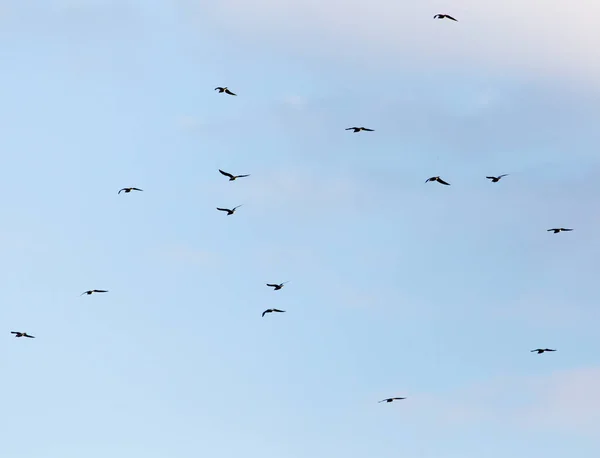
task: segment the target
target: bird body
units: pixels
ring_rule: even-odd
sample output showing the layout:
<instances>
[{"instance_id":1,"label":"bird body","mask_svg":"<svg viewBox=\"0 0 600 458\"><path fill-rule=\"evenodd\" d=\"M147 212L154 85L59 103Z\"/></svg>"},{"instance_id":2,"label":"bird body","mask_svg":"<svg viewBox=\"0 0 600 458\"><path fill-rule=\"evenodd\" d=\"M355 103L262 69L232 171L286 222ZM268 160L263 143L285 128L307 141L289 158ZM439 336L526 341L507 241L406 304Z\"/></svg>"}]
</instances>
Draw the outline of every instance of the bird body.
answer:
<instances>
[{"instance_id":1,"label":"bird body","mask_svg":"<svg viewBox=\"0 0 600 458\"><path fill-rule=\"evenodd\" d=\"M434 17L434 19L443 19L445 18L458 22L457 19L456 19L451 16L447 14L436 14Z\"/></svg>"},{"instance_id":2,"label":"bird body","mask_svg":"<svg viewBox=\"0 0 600 458\"><path fill-rule=\"evenodd\" d=\"M229 173L222 171L224 170L219 169L219 172L223 175L229 177L229 181L233 181L239 178L251 176L249 174L245 175L233 175Z\"/></svg>"},{"instance_id":3,"label":"bird body","mask_svg":"<svg viewBox=\"0 0 600 458\"><path fill-rule=\"evenodd\" d=\"M284 310L274 309L267 309L262 313L262 317L266 316L265 315L265 314L270 313L277 312L281 313L285 313L285 311Z\"/></svg>"},{"instance_id":4,"label":"bird body","mask_svg":"<svg viewBox=\"0 0 600 458\"><path fill-rule=\"evenodd\" d=\"M486 178L491 180L492 183L496 183L497 182L503 177L508 175L509 174L504 174L497 177L489 176L486 177Z\"/></svg>"},{"instance_id":5,"label":"bird body","mask_svg":"<svg viewBox=\"0 0 600 458\"><path fill-rule=\"evenodd\" d=\"M531 350L531 352L538 352L536 353L541 354L545 352L552 352L556 351L555 349L551 349L545 348L547 349L542 349L538 348L540 349Z\"/></svg>"},{"instance_id":6,"label":"bird body","mask_svg":"<svg viewBox=\"0 0 600 458\"><path fill-rule=\"evenodd\" d=\"M236 209L242 206L244 204L234 207L233 209L219 208L218 207L216 208L217 210L227 212L227 216L233 215L235 213Z\"/></svg>"},{"instance_id":7,"label":"bird body","mask_svg":"<svg viewBox=\"0 0 600 458\"><path fill-rule=\"evenodd\" d=\"M379 402L379 403L383 402L387 402L388 403L393 402L395 400L403 400L407 398L403 397L394 397L392 398L387 398L380 401Z\"/></svg>"},{"instance_id":8,"label":"bird body","mask_svg":"<svg viewBox=\"0 0 600 458\"><path fill-rule=\"evenodd\" d=\"M266 284L267 286L272 287L274 288L274 292L275 291L282 289L283 287L288 281L278 284Z\"/></svg>"},{"instance_id":9,"label":"bird body","mask_svg":"<svg viewBox=\"0 0 600 458\"><path fill-rule=\"evenodd\" d=\"M101 290L96 289L92 290L89 290L82 293L81 295L86 295L84 294L90 295L94 293L105 293L109 291L105 290Z\"/></svg>"},{"instance_id":10,"label":"bird body","mask_svg":"<svg viewBox=\"0 0 600 458\"><path fill-rule=\"evenodd\" d=\"M25 332L19 332L11 331L12 334L15 334L15 337L21 337L36 338L34 337L35 336L29 335Z\"/></svg>"},{"instance_id":11,"label":"bird body","mask_svg":"<svg viewBox=\"0 0 600 458\"><path fill-rule=\"evenodd\" d=\"M226 87L218 87L214 89L219 91L219 93L225 93L234 96L238 95L232 92Z\"/></svg>"},{"instance_id":12,"label":"bird body","mask_svg":"<svg viewBox=\"0 0 600 458\"><path fill-rule=\"evenodd\" d=\"M554 234L556 234L560 232L567 231L571 231L574 229L562 228L554 228L546 230L549 232L553 231Z\"/></svg>"},{"instance_id":13,"label":"bird body","mask_svg":"<svg viewBox=\"0 0 600 458\"><path fill-rule=\"evenodd\" d=\"M353 130L353 133L357 133L361 131L369 131L371 132L375 130L363 127L351 127L349 128L344 129L347 130Z\"/></svg>"},{"instance_id":14,"label":"bird body","mask_svg":"<svg viewBox=\"0 0 600 458\"><path fill-rule=\"evenodd\" d=\"M450 184L441 179L439 176L434 176L436 177L432 177L428 179L427 179L425 183L430 182L436 181L441 184L446 185L450 185Z\"/></svg>"},{"instance_id":15,"label":"bird body","mask_svg":"<svg viewBox=\"0 0 600 458\"><path fill-rule=\"evenodd\" d=\"M123 188L117 193L119 194L124 191L125 193L129 193L133 190L138 191L142 191L144 190L134 187L131 187L127 188Z\"/></svg>"}]
</instances>

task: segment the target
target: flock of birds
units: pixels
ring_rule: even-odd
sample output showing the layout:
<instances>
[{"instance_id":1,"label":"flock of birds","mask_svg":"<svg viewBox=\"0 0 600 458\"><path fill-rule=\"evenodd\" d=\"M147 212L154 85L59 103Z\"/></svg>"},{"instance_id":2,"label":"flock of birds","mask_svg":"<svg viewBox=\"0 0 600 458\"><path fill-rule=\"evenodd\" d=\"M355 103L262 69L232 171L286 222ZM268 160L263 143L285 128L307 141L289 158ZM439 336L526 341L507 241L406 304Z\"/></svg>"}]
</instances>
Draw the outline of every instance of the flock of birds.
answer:
<instances>
[{"instance_id":1,"label":"flock of birds","mask_svg":"<svg viewBox=\"0 0 600 458\"><path fill-rule=\"evenodd\" d=\"M219 169L220 173L231 181L251 176L250 174L234 175ZM351 127L344 129L353 133L366 132L374 132L374 129L363 127ZM451 185L439 176L434 176L427 179L424 183L435 182L448 186ZM226 212L227 216L233 215L237 209L243 205L239 205L230 209L217 207L217 211ZM271 287L275 291L281 290L288 281L280 283L267 283L266 286ZM29 338L36 338L26 332L15 331L11 331L11 334L18 338L24 337ZM233 92L227 87L217 87L213 90L233 96L238 96ZM95 293L107 293L109 290L92 289L83 292L81 295L91 295ZM447 19L458 22L458 20L447 14L436 14L433 19ZM530 351L538 354L542 354L546 352L553 352L557 351L556 349L542 348L538 348ZM492 183L496 183L509 174L503 174L498 176L486 176ZM284 313L285 310L271 308L262 312L262 317L270 313ZM118 195L122 192L127 193L134 191L144 191L136 187L126 187L119 190ZM556 233L572 231L574 229L566 228L551 228L546 231ZM391 397L377 402L383 402L390 403L396 400L403 400L407 397Z\"/></svg>"}]
</instances>

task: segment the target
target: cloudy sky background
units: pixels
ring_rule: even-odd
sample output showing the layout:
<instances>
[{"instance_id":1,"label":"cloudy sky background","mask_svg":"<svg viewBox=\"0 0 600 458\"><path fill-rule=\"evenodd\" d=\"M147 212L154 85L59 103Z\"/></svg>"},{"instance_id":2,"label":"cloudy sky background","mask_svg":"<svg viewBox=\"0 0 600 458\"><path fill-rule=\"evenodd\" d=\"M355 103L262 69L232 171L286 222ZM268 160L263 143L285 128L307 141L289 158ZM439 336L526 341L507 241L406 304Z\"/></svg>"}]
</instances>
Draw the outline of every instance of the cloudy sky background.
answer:
<instances>
[{"instance_id":1,"label":"cloudy sky background","mask_svg":"<svg viewBox=\"0 0 600 458\"><path fill-rule=\"evenodd\" d=\"M4 223L1 229L4 340L0 432L3 452L26 458L158 457L197 454L224 457L419 457L597 457L600 450L600 364L597 334L599 257L597 191L600 103L600 60L594 2L448 2L224 0L19 2L0 0L1 80L0 141ZM230 184L217 168L253 176ZM91 287L111 290L107 295L77 297ZM263 283L291 280L282 291L272 292ZM376 129L355 135L343 129L357 124ZM244 204L232 218L214 209ZM116 195L123 186L140 186L144 193ZM574 232L555 235L545 232L549 227L573 227ZM13 339L10 330L25 330L37 339ZM270 306L287 310L283 315L259 317ZM435 13L451 13L459 22L432 20ZM215 86L229 86L239 97L216 94ZM528 351L541 346L560 351L537 356ZM510 173L500 183L490 184L484 176ZM401 403L377 404L388 396L407 396ZM423 182L438 174L453 186Z\"/></svg>"}]
</instances>

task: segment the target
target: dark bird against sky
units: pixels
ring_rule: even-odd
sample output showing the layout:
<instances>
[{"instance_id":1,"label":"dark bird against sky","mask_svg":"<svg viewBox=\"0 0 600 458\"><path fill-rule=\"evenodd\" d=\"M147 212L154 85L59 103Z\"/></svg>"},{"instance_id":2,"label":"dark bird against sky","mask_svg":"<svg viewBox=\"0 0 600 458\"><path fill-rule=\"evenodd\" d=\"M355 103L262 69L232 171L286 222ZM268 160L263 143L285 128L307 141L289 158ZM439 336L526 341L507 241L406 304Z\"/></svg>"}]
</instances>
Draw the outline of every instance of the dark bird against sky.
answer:
<instances>
[{"instance_id":1,"label":"dark bird against sky","mask_svg":"<svg viewBox=\"0 0 600 458\"><path fill-rule=\"evenodd\" d=\"M249 174L245 175L233 175L229 173L222 171L224 170L219 169L219 172L223 175L229 177L229 181L233 181L239 178L251 176Z\"/></svg>"},{"instance_id":2,"label":"dark bird against sky","mask_svg":"<svg viewBox=\"0 0 600 458\"><path fill-rule=\"evenodd\" d=\"M15 337L22 337L35 338L34 336L30 335L29 335L25 332L19 332L11 331L12 334L15 334Z\"/></svg>"},{"instance_id":3,"label":"dark bird against sky","mask_svg":"<svg viewBox=\"0 0 600 458\"><path fill-rule=\"evenodd\" d=\"M266 284L267 286L275 288L274 289L274 291L282 289L284 285L285 284L290 281L288 281L278 284Z\"/></svg>"},{"instance_id":4,"label":"dark bird against sky","mask_svg":"<svg viewBox=\"0 0 600 458\"><path fill-rule=\"evenodd\" d=\"M539 349L531 350L531 352L538 352L536 353L541 354L545 352L552 352L556 351L555 349L551 349L545 348L547 349Z\"/></svg>"},{"instance_id":5,"label":"dark bird against sky","mask_svg":"<svg viewBox=\"0 0 600 458\"><path fill-rule=\"evenodd\" d=\"M435 176L437 177L432 177L428 179L427 179L425 183L430 182L436 181L444 185L450 185L450 184L441 179L439 176Z\"/></svg>"},{"instance_id":6,"label":"dark bird against sky","mask_svg":"<svg viewBox=\"0 0 600 458\"><path fill-rule=\"evenodd\" d=\"M560 232L567 231L571 231L574 229L562 228L551 228L553 229L549 229L546 231L551 232L551 231L555 234L559 233Z\"/></svg>"},{"instance_id":7,"label":"dark bird against sky","mask_svg":"<svg viewBox=\"0 0 600 458\"><path fill-rule=\"evenodd\" d=\"M489 176L486 177L486 178L491 180L492 183L495 183L499 181L502 177L510 175L508 174L504 174L497 177Z\"/></svg>"},{"instance_id":8,"label":"dark bird against sky","mask_svg":"<svg viewBox=\"0 0 600 458\"><path fill-rule=\"evenodd\" d=\"M218 208L218 207L216 208L217 210L227 212L227 216L232 215L235 213L236 209L242 206L244 204L242 204L232 208L234 209Z\"/></svg>"},{"instance_id":9,"label":"dark bird against sky","mask_svg":"<svg viewBox=\"0 0 600 458\"><path fill-rule=\"evenodd\" d=\"M123 188L117 193L119 194L124 191L125 193L129 193L133 190L138 191L142 191L144 190L134 187L131 187L127 188Z\"/></svg>"},{"instance_id":10,"label":"dark bird against sky","mask_svg":"<svg viewBox=\"0 0 600 458\"><path fill-rule=\"evenodd\" d=\"M92 290L89 290L82 293L81 295L86 295L84 294L90 295L94 293L105 293L109 291L107 290L101 290L96 289Z\"/></svg>"},{"instance_id":11,"label":"dark bird against sky","mask_svg":"<svg viewBox=\"0 0 600 458\"><path fill-rule=\"evenodd\" d=\"M234 96L238 95L232 92L226 87L218 87L214 89L219 91L219 93L225 93Z\"/></svg>"},{"instance_id":12,"label":"dark bird against sky","mask_svg":"<svg viewBox=\"0 0 600 458\"><path fill-rule=\"evenodd\" d=\"M442 19L446 18L451 20L459 22L457 20L451 16L447 14L436 14L434 17L434 19Z\"/></svg>"},{"instance_id":13,"label":"dark bird against sky","mask_svg":"<svg viewBox=\"0 0 600 458\"><path fill-rule=\"evenodd\" d=\"M270 313L277 312L281 313L285 313L285 311L284 310L274 309L267 309L262 313L262 317L266 316L265 315L265 314Z\"/></svg>"},{"instance_id":14,"label":"dark bird against sky","mask_svg":"<svg viewBox=\"0 0 600 458\"><path fill-rule=\"evenodd\" d=\"M353 130L353 133L357 133L361 131L367 131L371 132L375 130L363 127L351 127L349 128L344 129L347 130Z\"/></svg>"},{"instance_id":15,"label":"dark bird against sky","mask_svg":"<svg viewBox=\"0 0 600 458\"><path fill-rule=\"evenodd\" d=\"M377 402L379 402L379 403L383 402L387 402L388 403L393 402L395 400L403 400L407 398L403 397L395 397L393 398L387 398Z\"/></svg>"}]
</instances>

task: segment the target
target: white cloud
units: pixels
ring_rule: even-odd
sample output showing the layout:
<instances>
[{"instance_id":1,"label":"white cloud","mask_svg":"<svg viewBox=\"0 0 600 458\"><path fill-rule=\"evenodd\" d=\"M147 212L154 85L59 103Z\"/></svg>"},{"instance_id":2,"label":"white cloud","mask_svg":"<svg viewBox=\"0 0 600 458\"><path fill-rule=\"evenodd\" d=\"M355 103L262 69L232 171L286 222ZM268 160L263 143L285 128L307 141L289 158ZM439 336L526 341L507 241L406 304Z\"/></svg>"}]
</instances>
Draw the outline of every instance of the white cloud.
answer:
<instances>
[{"instance_id":1,"label":"white cloud","mask_svg":"<svg viewBox=\"0 0 600 458\"><path fill-rule=\"evenodd\" d=\"M600 11L600 4L591 0L581 0L575 5L566 5L555 0L508 0L500 4L470 0L460 0L449 7L447 3L438 1L412 2L405 0L373 0L368 4L358 0L225 0L209 3L199 0L179 0L178 4L185 8L188 17L218 25L245 42L256 41L298 50L320 52L342 56L355 62L374 64L376 56L407 67L457 64L463 66L497 69L511 68L518 72L529 71L542 74L550 71L566 76L574 76L591 79L600 73L600 57L595 50L598 35L595 18ZM433 15L439 12L447 12L459 19L458 23L445 20L434 20Z\"/></svg>"}]
</instances>

